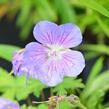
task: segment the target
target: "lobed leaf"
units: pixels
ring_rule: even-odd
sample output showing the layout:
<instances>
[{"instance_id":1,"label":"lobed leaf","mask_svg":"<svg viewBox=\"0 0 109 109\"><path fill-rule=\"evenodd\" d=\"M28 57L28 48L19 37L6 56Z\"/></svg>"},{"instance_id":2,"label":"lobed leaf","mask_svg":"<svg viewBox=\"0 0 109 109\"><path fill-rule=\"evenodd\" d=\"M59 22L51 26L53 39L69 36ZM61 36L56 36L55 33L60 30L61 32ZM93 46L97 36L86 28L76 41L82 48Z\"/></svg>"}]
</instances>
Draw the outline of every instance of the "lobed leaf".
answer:
<instances>
[{"instance_id":1,"label":"lobed leaf","mask_svg":"<svg viewBox=\"0 0 109 109\"><path fill-rule=\"evenodd\" d=\"M69 78L71 77L67 78L69 77L65 78L64 78L63 82L54 87L53 92L57 92L58 95L61 95L66 94L66 90L69 89L75 90L75 89L79 88L83 88L84 86L82 82L81 83L81 79Z\"/></svg>"},{"instance_id":2,"label":"lobed leaf","mask_svg":"<svg viewBox=\"0 0 109 109\"><path fill-rule=\"evenodd\" d=\"M6 71L1 68L0 69L0 82L3 84L0 84L0 93L2 93L2 96L10 99L14 99L16 96L17 100L22 100L27 98L29 94L34 93L35 90L37 93L41 93L41 91L45 86L42 84L41 83L39 80L30 79L28 80L28 84L26 84L26 78L25 76L17 77L16 78L11 75L9 75L7 71ZM38 86L39 88L40 86L40 90L36 90Z\"/></svg>"}]
</instances>

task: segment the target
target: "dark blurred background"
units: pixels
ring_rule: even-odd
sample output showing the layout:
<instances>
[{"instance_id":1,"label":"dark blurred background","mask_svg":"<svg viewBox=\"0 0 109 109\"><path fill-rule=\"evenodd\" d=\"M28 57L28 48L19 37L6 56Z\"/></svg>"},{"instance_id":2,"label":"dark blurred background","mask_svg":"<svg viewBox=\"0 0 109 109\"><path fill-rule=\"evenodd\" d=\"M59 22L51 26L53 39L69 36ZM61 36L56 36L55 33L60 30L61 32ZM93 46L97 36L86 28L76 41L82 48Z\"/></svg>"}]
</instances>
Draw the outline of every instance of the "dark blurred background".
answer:
<instances>
[{"instance_id":1,"label":"dark blurred background","mask_svg":"<svg viewBox=\"0 0 109 109\"><path fill-rule=\"evenodd\" d=\"M32 34L32 30L30 33L29 35L28 33L28 38L25 40L21 40L19 36L20 31L18 27L16 27L16 18L15 18L11 21L9 21L5 16L0 22L0 44L6 44L18 46L22 48L24 48L26 44L30 42L35 40ZM10 72L12 68L11 62L8 61L4 59L0 58L0 66L6 69Z\"/></svg>"}]
</instances>

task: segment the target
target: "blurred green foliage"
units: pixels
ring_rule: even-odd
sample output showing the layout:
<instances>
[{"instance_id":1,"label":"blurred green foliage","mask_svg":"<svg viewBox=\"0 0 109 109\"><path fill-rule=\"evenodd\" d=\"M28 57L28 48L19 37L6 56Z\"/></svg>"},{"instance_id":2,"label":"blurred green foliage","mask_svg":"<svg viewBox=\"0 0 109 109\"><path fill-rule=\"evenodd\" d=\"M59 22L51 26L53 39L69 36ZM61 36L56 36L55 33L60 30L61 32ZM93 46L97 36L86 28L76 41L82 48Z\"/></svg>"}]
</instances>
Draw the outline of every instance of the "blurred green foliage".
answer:
<instances>
[{"instance_id":1,"label":"blurred green foliage","mask_svg":"<svg viewBox=\"0 0 109 109\"><path fill-rule=\"evenodd\" d=\"M61 108L64 109L68 109L71 107L75 109L78 109L77 107L81 107L79 109L109 109L109 101L108 99L105 103L105 95L109 93L109 37L109 0L0 0L0 19L3 19L5 15L7 18L11 20L16 17L16 25L21 29L20 36L23 40L28 38L30 32L33 28L36 23L41 20L48 20L53 21L59 24L63 23L70 22L77 24L81 29L83 33L87 31L88 29L88 34L85 34L86 39L82 45L82 46L78 47L77 49L84 51L84 53L86 60L95 59L95 62L90 71L86 82L83 84L82 80L77 78L64 78L64 80L62 83L51 89L51 95L55 94L56 95L62 95L67 94L69 95L73 93L78 95L80 99L79 99L83 105L79 106L72 105L68 103L67 102L67 101L59 103ZM0 90L1 96L7 98L11 100L18 100L16 101L27 100L28 102L29 96L31 94L32 94L36 97L43 98L43 89L48 88L42 84L37 80L30 79L28 80L28 84L25 83L25 77L16 77L16 79L13 75L9 75L9 72L8 72L2 68L0 68L0 82L3 84L0 84ZM19 49L19 47L12 46L10 45L0 44L0 58L6 59L7 60L11 62L13 52ZM34 104L27 102L28 105L24 104L22 105L22 109L47 109L49 105L45 104L40 104L35 106L31 106ZM107 66L104 71L104 68L107 62ZM87 36L91 40L87 41ZM58 105L55 109L59 109ZM94 41L94 43L92 39L96 40Z\"/></svg>"},{"instance_id":2,"label":"blurred green foliage","mask_svg":"<svg viewBox=\"0 0 109 109\"><path fill-rule=\"evenodd\" d=\"M2 18L6 15L7 17L11 19L15 17L17 15L16 25L21 28L21 35L20 35L22 39L26 39L29 35L30 31L34 28L33 27L38 21L47 19L48 20L56 22L59 24L68 22L72 22L78 24L83 32L85 31L88 26L90 26L89 27L93 33L100 37L105 37L103 36L109 37L109 33L108 29L109 25L109 10L108 3L109 5L109 0L0 0L0 18Z\"/></svg>"}]
</instances>

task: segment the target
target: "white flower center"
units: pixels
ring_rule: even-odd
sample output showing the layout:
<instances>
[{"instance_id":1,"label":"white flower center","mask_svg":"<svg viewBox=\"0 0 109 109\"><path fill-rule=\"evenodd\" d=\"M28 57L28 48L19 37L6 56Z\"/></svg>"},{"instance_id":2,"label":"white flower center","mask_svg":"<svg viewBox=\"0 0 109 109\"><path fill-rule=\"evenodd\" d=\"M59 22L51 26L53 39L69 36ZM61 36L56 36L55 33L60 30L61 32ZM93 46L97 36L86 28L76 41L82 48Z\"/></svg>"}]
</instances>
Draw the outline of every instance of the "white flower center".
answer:
<instances>
[{"instance_id":1,"label":"white flower center","mask_svg":"<svg viewBox=\"0 0 109 109\"><path fill-rule=\"evenodd\" d=\"M52 59L57 60L61 59L62 57L63 52L65 52L65 49L61 46L57 45L53 45L49 47L51 48L48 50L48 57Z\"/></svg>"}]
</instances>

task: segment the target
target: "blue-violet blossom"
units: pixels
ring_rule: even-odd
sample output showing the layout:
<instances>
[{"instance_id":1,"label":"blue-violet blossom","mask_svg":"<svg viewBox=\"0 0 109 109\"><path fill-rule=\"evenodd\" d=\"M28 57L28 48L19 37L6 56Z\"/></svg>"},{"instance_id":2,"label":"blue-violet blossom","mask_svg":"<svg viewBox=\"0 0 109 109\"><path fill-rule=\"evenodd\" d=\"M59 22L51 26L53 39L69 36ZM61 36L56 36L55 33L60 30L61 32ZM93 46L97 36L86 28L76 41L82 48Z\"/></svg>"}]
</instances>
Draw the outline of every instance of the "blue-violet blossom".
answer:
<instances>
[{"instance_id":1,"label":"blue-violet blossom","mask_svg":"<svg viewBox=\"0 0 109 109\"><path fill-rule=\"evenodd\" d=\"M36 25L33 31L33 32L35 39L39 42L32 42L26 45L26 46L23 52L15 54L13 60L13 69L16 75L17 74L22 74L25 72L28 76L33 77L38 79L43 83L49 86L54 86L62 82L64 77L64 76L75 77L80 74L85 66L85 61L83 56L81 52L69 49L78 45L82 42L82 35L80 30L79 27L71 23L67 23L62 25L58 25L54 23L47 21L42 21L37 24ZM18 55L18 58L14 58L17 57Z\"/></svg>"},{"instance_id":2,"label":"blue-violet blossom","mask_svg":"<svg viewBox=\"0 0 109 109\"><path fill-rule=\"evenodd\" d=\"M19 105L17 104L19 103L15 103L3 98L0 98L0 109L21 109Z\"/></svg>"}]
</instances>

